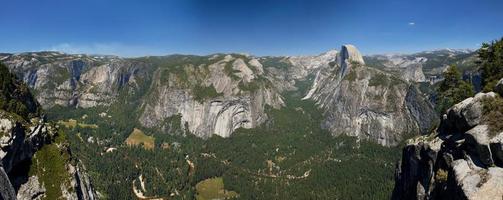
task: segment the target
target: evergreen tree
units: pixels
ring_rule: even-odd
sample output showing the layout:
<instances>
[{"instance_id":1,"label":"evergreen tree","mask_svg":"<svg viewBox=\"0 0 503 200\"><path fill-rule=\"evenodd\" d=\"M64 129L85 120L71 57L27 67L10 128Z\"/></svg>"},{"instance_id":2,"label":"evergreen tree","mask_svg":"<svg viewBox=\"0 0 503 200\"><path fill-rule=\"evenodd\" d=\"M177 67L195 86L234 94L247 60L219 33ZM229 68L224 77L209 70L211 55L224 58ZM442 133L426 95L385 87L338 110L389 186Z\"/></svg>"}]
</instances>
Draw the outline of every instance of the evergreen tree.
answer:
<instances>
[{"instance_id":1,"label":"evergreen tree","mask_svg":"<svg viewBox=\"0 0 503 200\"><path fill-rule=\"evenodd\" d=\"M455 104L465 99L474 95L474 91L473 86L469 83L461 79L461 74L456 66L449 66L443 73L444 80L440 84L438 91L438 96L437 111L444 114L446 110Z\"/></svg>"},{"instance_id":2,"label":"evergreen tree","mask_svg":"<svg viewBox=\"0 0 503 200\"><path fill-rule=\"evenodd\" d=\"M482 81L483 91L487 92L492 90L499 79L503 78L503 37L502 39L494 41L490 43L484 43L480 49L479 48L478 53L479 59L478 64L480 64L480 69L482 76Z\"/></svg>"}]
</instances>

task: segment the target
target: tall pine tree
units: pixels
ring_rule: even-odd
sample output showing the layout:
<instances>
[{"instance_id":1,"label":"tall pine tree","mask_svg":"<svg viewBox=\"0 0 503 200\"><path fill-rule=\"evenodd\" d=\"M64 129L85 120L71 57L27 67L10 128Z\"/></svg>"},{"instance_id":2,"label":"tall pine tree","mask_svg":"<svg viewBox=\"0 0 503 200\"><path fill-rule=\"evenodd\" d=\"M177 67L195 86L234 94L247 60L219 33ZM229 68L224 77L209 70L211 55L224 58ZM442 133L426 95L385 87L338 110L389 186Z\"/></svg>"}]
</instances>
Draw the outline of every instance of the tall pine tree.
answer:
<instances>
[{"instance_id":1,"label":"tall pine tree","mask_svg":"<svg viewBox=\"0 0 503 200\"><path fill-rule=\"evenodd\" d=\"M469 83L461 79L461 74L456 66L449 66L443 73L444 80L440 84L438 90L438 94L437 111L444 114L446 110L455 104L465 99L474 95L474 91L473 86Z\"/></svg>"},{"instance_id":2,"label":"tall pine tree","mask_svg":"<svg viewBox=\"0 0 503 200\"><path fill-rule=\"evenodd\" d=\"M480 64L480 69L482 76L482 85L485 92L491 91L499 80L503 77L503 37L502 39L494 41L490 43L484 43L480 49L479 48L478 53L479 59L478 64Z\"/></svg>"}]
</instances>

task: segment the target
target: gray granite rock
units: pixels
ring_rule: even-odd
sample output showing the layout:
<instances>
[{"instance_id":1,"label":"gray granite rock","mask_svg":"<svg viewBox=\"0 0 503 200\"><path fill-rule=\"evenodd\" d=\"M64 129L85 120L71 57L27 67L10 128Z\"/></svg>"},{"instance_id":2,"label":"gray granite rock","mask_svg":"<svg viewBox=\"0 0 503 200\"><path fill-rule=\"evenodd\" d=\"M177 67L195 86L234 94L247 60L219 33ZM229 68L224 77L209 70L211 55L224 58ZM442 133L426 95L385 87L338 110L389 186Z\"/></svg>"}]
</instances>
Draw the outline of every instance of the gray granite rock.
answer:
<instances>
[{"instance_id":1,"label":"gray granite rock","mask_svg":"<svg viewBox=\"0 0 503 200\"><path fill-rule=\"evenodd\" d=\"M344 134L374 141L385 146L397 145L404 133L425 133L431 129L438 117L434 113L433 107L420 94L415 87L411 87L407 82L392 75L374 68L366 67L357 49L351 45L344 45L340 53L335 60L335 65L320 68L310 90L303 99L313 99L320 109L324 111L325 117L322 126L327 129L334 135Z\"/></svg>"},{"instance_id":2,"label":"gray granite rock","mask_svg":"<svg viewBox=\"0 0 503 200\"><path fill-rule=\"evenodd\" d=\"M43 199L44 194L46 190L43 185L40 184L37 176L31 176L26 183L22 184L19 189L17 193L17 199L22 200L38 200Z\"/></svg>"},{"instance_id":3,"label":"gray granite rock","mask_svg":"<svg viewBox=\"0 0 503 200\"><path fill-rule=\"evenodd\" d=\"M481 107L484 99L502 98L491 91L490 93L480 93L453 106L442 120L443 128L438 132L434 132L430 135L416 138L409 140L403 152L402 158L396 169L395 186L392 199L468 199L472 200L479 199L500 199L503 195L503 153L502 149L503 133L491 134Z\"/></svg>"},{"instance_id":4,"label":"gray granite rock","mask_svg":"<svg viewBox=\"0 0 503 200\"><path fill-rule=\"evenodd\" d=\"M503 96L503 78L499 80L494 89L494 91L500 95L501 96Z\"/></svg>"}]
</instances>

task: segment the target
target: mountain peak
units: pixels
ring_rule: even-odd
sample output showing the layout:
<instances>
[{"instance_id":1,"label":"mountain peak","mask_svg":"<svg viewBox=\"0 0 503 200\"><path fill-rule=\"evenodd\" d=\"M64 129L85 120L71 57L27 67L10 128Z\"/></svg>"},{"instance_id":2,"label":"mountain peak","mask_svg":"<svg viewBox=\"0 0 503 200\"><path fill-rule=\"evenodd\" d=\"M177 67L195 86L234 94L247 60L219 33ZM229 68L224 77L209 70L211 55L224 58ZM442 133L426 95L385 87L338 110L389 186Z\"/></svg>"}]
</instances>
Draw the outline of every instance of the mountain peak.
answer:
<instances>
[{"instance_id":1,"label":"mountain peak","mask_svg":"<svg viewBox=\"0 0 503 200\"><path fill-rule=\"evenodd\" d=\"M342 45L340 54L342 62L346 60L346 59L350 62L356 62L361 64L365 64L363 58L361 54L355 46L350 44L345 44L347 45Z\"/></svg>"}]
</instances>

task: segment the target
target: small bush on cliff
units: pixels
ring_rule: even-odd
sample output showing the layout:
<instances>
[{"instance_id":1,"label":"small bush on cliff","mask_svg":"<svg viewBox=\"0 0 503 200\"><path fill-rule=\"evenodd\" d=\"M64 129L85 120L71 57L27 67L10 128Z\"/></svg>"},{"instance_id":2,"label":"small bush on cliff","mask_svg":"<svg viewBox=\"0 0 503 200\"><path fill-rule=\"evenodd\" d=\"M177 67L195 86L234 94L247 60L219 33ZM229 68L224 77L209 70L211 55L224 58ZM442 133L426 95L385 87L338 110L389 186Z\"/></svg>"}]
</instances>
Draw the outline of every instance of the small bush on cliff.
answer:
<instances>
[{"instance_id":1,"label":"small bush on cliff","mask_svg":"<svg viewBox=\"0 0 503 200\"><path fill-rule=\"evenodd\" d=\"M206 86L196 85L192 90L194 97L195 100L201 102L202 102L207 99L211 99L222 95L222 94L217 92L215 88L211 85L210 86Z\"/></svg>"},{"instance_id":2,"label":"small bush on cliff","mask_svg":"<svg viewBox=\"0 0 503 200\"><path fill-rule=\"evenodd\" d=\"M54 143L45 145L39 150L35 153L32 159L32 165L30 166L29 175L32 176L38 176L40 181L44 186L46 190L44 199L56 199L61 198L62 194L61 189L62 185L69 186L71 177L69 175L66 168L66 164L70 161L70 156L64 146L68 145L65 141L65 133L59 132L57 137L55 138Z\"/></svg>"},{"instance_id":3,"label":"small bush on cliff","mask_svg":"<svg viewBox=\"0 0 503 200\"><path fill-rule=\"evenodd\" d=\"M503 37L502 39L494 41L490 43L484 43L478 51L478 55L479 59L478 64L480 64L480 69L482 76L482 87L485 92L491 91L494 87L499 79L503 78Z\"/></svg>"},{"instance_id":4,"label":"small bush on cliff","mask_svg":"<svg viewBox=\"0 0 503 200\"><path fill-rule=\"evenodd\" d=\"M349 80L347 81L352 82L356 80L358 76L357 75L356 71L354 70L350 70L344 78L344 80Z\"/></svg>"},{"instance_id":5,"label":"small bush on cliff","mask_svg":"<svg viewBox=\"0 0 503 200\"><path fill-rule=\"evenodd\" d=\"M465 99L474 95L474 91L473 87L470 83L466 82L461 79L461 74L456 66L451 66L446 69L447 70L443 73L444 79L440 84L437 90L438 93L437 106L436 108L439 113L445 113L446 110L455 104Z\"/></svg>"},{"instance_id":6,"label":"small bush on cliff","mask_svg":"<svg viewBox=\"0 0 503 200\"><path fill-rule=\"evenodd\" d=\"M378 85L387 86L389 82L389 81L388 77L383 73L377 73L376 75L372 76L370 80L368 85L371 86L380 86Z\"/></svg>"},{"instance_id":7,"label":"small bush on cliff","mask_svg":"<svg viewBox=\"0 0 503 200\"><path fill-rule=\"evenodd\" d=\"M448 177L448 171L442 169L438 169L438 170L435 175L435 181L438 183L443 183L447 181Z\"/></svg>"},{"instance_id":8,"label":"small bush on cliff","mask_svg":"<svg viewBox=\"0 0 503 200\"><path fill-rule=\"evenodd\" d=\"M489 98L484 100L483 103L483 110L484 120L483 118L484 123L488 125L489 127L490 135L493 136L498 133L502 131L503 131L503 99L499 97L495 97L497 98Z\"/></svg>"}]
</instances>

